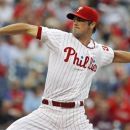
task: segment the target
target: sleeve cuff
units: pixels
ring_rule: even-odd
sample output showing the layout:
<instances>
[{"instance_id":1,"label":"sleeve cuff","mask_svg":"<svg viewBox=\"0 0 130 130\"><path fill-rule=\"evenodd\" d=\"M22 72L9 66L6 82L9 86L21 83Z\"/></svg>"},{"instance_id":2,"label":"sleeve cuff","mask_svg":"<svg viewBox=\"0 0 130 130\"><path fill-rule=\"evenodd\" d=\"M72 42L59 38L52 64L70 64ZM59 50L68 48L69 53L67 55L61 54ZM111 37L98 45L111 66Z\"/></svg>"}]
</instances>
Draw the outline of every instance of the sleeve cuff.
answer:
<instances>
[{"instance_id":1,"label":"sleeve cuff","mask_svg":"<svg viewBox=\"0 0 130 130\"><path fill-rule=\"evenodd\" d=\"M41 40L42 28L41 26L38 26L38 29L36 38L40 40Z\"/></svg>"}]
</instances>

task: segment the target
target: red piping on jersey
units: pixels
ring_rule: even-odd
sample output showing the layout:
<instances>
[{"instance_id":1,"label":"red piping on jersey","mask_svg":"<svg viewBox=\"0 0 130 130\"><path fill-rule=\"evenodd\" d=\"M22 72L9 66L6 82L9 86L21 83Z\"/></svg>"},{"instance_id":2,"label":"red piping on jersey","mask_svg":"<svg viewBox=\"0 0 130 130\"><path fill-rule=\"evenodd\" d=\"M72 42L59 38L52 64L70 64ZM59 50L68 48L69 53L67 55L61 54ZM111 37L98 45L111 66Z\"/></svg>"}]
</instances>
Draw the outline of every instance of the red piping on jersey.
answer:
<instances>
[{"instance_id":1,"label":"red piping on jersey","mask_svg":"<svg viewBox=\"0 0 130 130\"><path fill-rule=\"evenodd\" d=\"M92 47L88 47L87 45L87 48L92 49L96 48L95 47L95 43L93 39L91 39L93 43L94 46Z\"/></svg>"},{"instance_id":2,"label":"red piping on jersey","mask_svg":"<svg viewBox=\"0 0 130 130\"><path fill-rule=\"evenodd\" d=\"M40 26L38 26L38 29L36 38L40 40L41 40L42 27Z\"/></svg>"}]
</instances>

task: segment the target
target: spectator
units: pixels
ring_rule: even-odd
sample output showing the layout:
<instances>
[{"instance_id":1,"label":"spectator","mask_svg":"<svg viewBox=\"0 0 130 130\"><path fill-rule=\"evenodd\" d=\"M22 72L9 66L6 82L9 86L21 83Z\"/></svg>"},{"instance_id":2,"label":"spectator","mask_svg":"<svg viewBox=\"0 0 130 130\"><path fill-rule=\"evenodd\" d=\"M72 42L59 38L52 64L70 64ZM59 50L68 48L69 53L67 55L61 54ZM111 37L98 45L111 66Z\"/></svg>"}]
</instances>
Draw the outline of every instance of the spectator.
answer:
<instances>
[{"instance_id":1,"label":"spectator","mask_svg":"<svg viewBox=\"0 0 130 130\"><path fill-rule=\"evenodd\" d=\"M98 128L100 130L112 130L113 128L113 121L109 113L109 105L106 100L104 100L104 99L100 101L97 105L96 110L97 108L97 113L93 120L92 121L93 124L95 128Z\"/></svg>"},{"instance_id":2,"label":"spectator","mask_svg":"<svg viewBox=\"0 0 130 130\"><path fill-rule=\"evenodd\" d=\"M130 121L130 103L128 98L126 94L125 95L125 91L121 88L116 90L118 91L114 94L116 95L112 97L108 100L110 107L110 113L112 117L113 121L117 121L121 123L122 124L129 123Z\"/></svg>"},{"instance_id":3,"label":"spectator","mask_svg":"<svg viewBox=\"0 0 130 130\"><path fill-rule=\"evenodd\" d=\"M15 78L12 82L11 80L11 88L9 92L8 92L10 96L11 106L11 108L9 110L10 115L16 119L17 119L23 116L24 115L23 106L24 93L21 88L20 83L20 81L16 79Z\"/></svg>"},{"instance_id":4,"label":"spectator","mask_svg":"<svg viewBox=\"0 0 130 130\"><path fill-rule=\"evenodd\" d=\"M13 18L12 20L14 10L13 9L13 5L10 4L10 6L7 2L7 0L0 0L0 26L2 26L13 21ZM3 12L4 12L4 13L3 14Z\"/></svg>"},{"instance_id":5,"label":"spectator","mask_svg":"<svg viewBox=\"0 0 130 130\"><path fill-rule=\"evenodd\" d=\"M38 108L40 104L42 99L41 98L42 93L40 92L42 92L44 88L44 84L41 83L37 84L37 86L30 89L32 90L27 91L25 96L24 103L24 110L26 114L30 113L31 112L37 108Z\"/></svg>"}]
</instances>

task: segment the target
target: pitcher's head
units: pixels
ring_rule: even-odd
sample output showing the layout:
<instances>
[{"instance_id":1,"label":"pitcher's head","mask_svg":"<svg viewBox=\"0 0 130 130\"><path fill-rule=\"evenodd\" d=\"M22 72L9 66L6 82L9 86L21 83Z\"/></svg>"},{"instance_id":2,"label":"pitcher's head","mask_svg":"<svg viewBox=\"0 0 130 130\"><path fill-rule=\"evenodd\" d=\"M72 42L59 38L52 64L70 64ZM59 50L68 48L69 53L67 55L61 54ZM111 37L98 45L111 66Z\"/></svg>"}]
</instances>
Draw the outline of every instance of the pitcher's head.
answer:
<instances>
[{"instance_id":1,"label":"pitcher's head","mask_svg":"<svg viewBox=\"0 0 130 130\"><path fill-rule=\"evenodd\" d=\"M99 15L97 11L93 8L88 6L81 6L83 7L79 7L74 13L71 13L67 14L67 18L73 20L74 24L73 22L73 31L74 35L82 35L83 33L87 33L91 32L89 33L93 32L91 33L95 32L97 24L99 20Z\"/></svg>"}]
</instances>

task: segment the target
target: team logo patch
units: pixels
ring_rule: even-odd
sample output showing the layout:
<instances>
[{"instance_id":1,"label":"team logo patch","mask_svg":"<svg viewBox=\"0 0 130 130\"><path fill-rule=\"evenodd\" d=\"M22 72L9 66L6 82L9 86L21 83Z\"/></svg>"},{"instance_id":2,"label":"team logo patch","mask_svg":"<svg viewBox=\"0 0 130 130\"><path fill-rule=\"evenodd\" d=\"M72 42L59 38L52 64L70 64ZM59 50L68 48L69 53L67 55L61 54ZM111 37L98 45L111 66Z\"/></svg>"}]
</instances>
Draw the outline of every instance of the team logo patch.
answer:
<instances>
[{"instance_id":1,"label":"team logo patch","mask_svg":"<svg viewBox=\"0 0 130 130\"><path fill-rule=\"evenodd\" d=\"M79 7L76 12L79 12L82 8L83 10L83 7Z\"/></svg>"}]
</instances>

